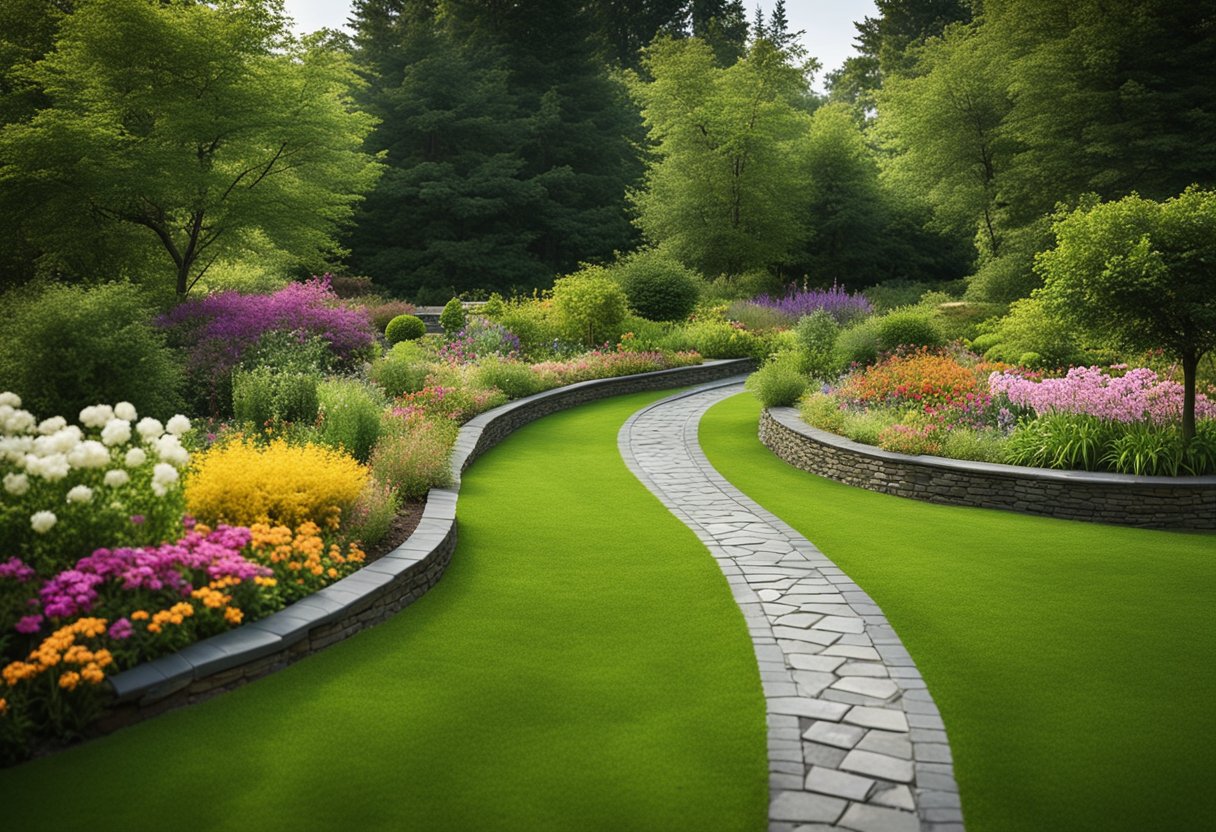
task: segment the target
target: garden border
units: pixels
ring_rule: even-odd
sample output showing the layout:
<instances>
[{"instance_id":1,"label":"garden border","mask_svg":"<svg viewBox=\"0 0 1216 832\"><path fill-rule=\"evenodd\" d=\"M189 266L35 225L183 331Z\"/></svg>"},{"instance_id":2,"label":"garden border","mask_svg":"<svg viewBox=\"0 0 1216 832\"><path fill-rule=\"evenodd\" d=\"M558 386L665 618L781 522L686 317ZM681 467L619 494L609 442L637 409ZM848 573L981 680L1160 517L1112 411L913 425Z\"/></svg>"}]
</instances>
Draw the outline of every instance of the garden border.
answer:
<instances>
[{"instance_id":1,"label":"garden border","mask_svg":"<svg viewBox=\"0 0 1216 832\"><path fill-rule=\"evenodd\" d=\"M456 512L461 474L481 455L522 426L551 413L611 396L699 384L727 378L755 369L754 359L723 359L690 366L580 382L518 399L476 416L461 427L451 460L453 486L430 489L421 520L412 535L399 547L347 577L267 617L187 646L182 650L135 666L106 680L113 694L108 712L94 727L103 734L181 706L195 703L277 671L298 660L383 621L421 597L442 578L457 543Z\"/></svg>"},{"instance_id":2,"label":"garden border","mask_svg":"<svg viewBox=\"0 0 1216 832\"><path fill-rule=\"evenodd\" d=\"M1178 478L1042 469L890 452L809 426L794 407L773 407L762 411L758 429L761 442L782 460L805 471L873 491L944 504L1001 509L1061 518L1152 528L1198 530L1216 530L1216 476Z\"/></svg>"}]
</instances>

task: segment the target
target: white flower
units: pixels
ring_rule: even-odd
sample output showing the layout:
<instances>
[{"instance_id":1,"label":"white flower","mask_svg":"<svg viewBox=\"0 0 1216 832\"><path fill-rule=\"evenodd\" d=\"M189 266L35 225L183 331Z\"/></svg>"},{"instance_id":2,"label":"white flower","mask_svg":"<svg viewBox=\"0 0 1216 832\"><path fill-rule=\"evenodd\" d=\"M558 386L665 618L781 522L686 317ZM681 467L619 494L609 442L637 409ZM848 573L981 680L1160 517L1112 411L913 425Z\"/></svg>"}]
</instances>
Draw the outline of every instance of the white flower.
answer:
<instances>
[{"instance_id":1,"label":"white flower","mask_svg":"<svg viewBox=\"0 0 1216 832\"><path fill-rule=\"evenodd\" d=\"M147 460L147 454L142 448L132 448L125 454L124 463L127 467L132 468L142 466Z\"/></svg>"},{"instance_id":2,"label":"white flower","mask_svg":"<svg viewBox=\"0 0 1216 832\"><path fill-rule=\"evenodd\" d=\"M164 432L164 427L160 421L150 417L145 417L138 422L136 428L141 437L146 441L153 441L161 436Z\"/></svg>"},{"instance_id":3,"label":"white flower","mask_svg":"<svg viewBox=\"0 0 1216 832\"><path fill-rule=\"evenodd\" d=\"M161 483L157 482L153 482L151 485L151 489L157 497L164 497L167 493L167 487Z\"/></svg>"},{"instance_id":4,"label":"white flower","mask_svg":"<svg viewBox=\"0 0 1216 832\"><path fill-rule=\"evenodd\" d=\"M67 425L66 419L61 416L56 416L45 419L39 424L37 430L41 435L51 435L65 428Z\"/></svg>"},{"instance_id":5,"label":"white flower","mask_svg":"<svg viewBox=\"0 0 1216 832\"><path fill-rule=\"evenodd\" d=\"M19 396L9 390L4 392L0 392L0 405L7 406L14 408L19 408L21 405L21 400Z\"/></svg>"},{"instance_id":6,"label":"white flower","mask_svg":"<svg viewBox=\"0 0 1216 832\"><path fill-rule=\"evenodd\" d=\"M102 428L107 422L115 417L113 408L108 405L101 404L87 407L80 412L79 417L79 422L87 427L96 428Z\"/></svg>"},{"instance_id":7,"label":"white flower","mask_svg":"<svg viewBox=\"0 0 1216 832\"><path fill-rule=\"evenodd\" d=\"M4 426L6 433L23 433L34 427L36 423L36 419L30 412L23 410L14 410L5 421Z\"/></svg>"},{"instance_id":8,"label":"white flower","mask_svg":"<svg viewBox=\"0 0 1216 832\"><path fill-rule=\"evenodd\" d=\"M51 435L37 437L34 441L33 449L36 454L43 456L54 454L67 454L77 447L83 437L83 433L79 427L72 425L63 428Z\"/></svg>"},{"instance_id":9,"label":"white flower","mask_svg":"<svg viewBox=\"0 0 1216 832\"><path fill-rule=\"evenodd\" d=\"M120 444L124 444L130 440L132 434L130 422L119 418L109 420L102 430L101 435L102 442L107 446L112 447Z\"/></svg>"},{"instance_id":10,"label":"white flower","mask_svg":"<svg viewBox=\"0 0 1216 832\"><path fill-rule=\"evenodd\" d=\"M121 469L113 469L106 472L104 476L104 482L106 486L113 488L121 487L129 483L130 477L126 471Z\"/></svg>"},{"instance_id":11,"label":"white flower","mask_svg":"<svg viewBox=\"0 0 1216 832\"><path fill-rule=\"evenodd\" d=\"M167 434L157 439L155 445L155 450L159 458L178 467L182 467L189 462L189 454L181 444L177 436L171 434Z\"/></svg>"},{"instance_id":12,"label":"white flower","mask_svg":"<svg viewBox=\"0 0 1216 832\"><path fill-rule=\"evenodd\" d=\"M111 460L110 453L103 444L95 440L86 440L78 445L67 454L67 461L72 467L81 468L100 468L108 466Z\"/></svg>"},{"instance_id":13,"label":"white flower","mask_svg":"<svg viewBox=\"0 0 1216 832\"><path fill-rule=\"evenodd\" d=\"M50 530L57 523L57 517L53 512L47 511L39 511L31 516L31 526L36 533L43 534Z\"/></svg>"},{"instance_id":14,"label":"white flower","mask_svg":"<svg viewBox=\"0 0 1216 832\"><path fill-rule=\"evenodd\" d=\"M29 436L21 437L6 437L0 440L0 457L16 465L24 465L24 456L34 449L34 438Z\"/></svg>"},{"instance_id":15,"label":"white flower","mask_svg":"<svg viewBox=\"0 0 1216 832\"><path fill-rule=\"evenodd\" d=\"M67 476L71 467L67 458L62 454L53 454L43 457L39 457L31 455L26 456L26 469L29 474L40 477L48 481L56 481L61 480Z\"/></svg>"},{"instance_id":16,"label":"white flower","mask_svg":"<svg viewBox=\"0 0 1216 832\"><path fill-rule=\"evenodd\" d=\"M4 487L7 492L16 496L21 496L27 492L29 488L29 482L26 474L16 473L9 473L4 476L3 481Z\"/></svg>"},{"instance_id":17,"label":"white flower","mask_svg":"<svg viewBox=\"0 0 1216 832\"><path fill-rule=\"evenodd\" d=\"M68 491L66 497L66 501L70 503L74 502L81 503L86 503L91 501L94 495L93 491L90 487L83 485L77 485Z\"/></svg>"},{"instance_id":18,"label":"white flower","mask_svg":"<svg viewBox=\"0 0 1216 832\"><path fill-rule=\"evenodd\" d=\"M153 484L160 484L164 486L170 485L178 481L179 477L178 471L170 464L161 462L155 465L153 469Z\"/></svg>"},{"instance_id":19,"label":"white flower","mask_svg":"<svg viewBox=\"0 0 1216 832\"><path fill-rule=\"evenodd\" d=\"M136 420L137 414L135 407L129 402L123 401L115 405L114 410L115 416L120 419L130 422Z\"/></svg>"},{"instance_id":20,"label":"white flower","mask_svg":"<svg viewBox=\"0 0 1216 832\"><path fill-rule=\"evenodd\" d=\"M170 419L166 426L167 432L176 436L180 436L191 430L191 422L185 415L177 414Z\"/></svg>"}]
</instances>

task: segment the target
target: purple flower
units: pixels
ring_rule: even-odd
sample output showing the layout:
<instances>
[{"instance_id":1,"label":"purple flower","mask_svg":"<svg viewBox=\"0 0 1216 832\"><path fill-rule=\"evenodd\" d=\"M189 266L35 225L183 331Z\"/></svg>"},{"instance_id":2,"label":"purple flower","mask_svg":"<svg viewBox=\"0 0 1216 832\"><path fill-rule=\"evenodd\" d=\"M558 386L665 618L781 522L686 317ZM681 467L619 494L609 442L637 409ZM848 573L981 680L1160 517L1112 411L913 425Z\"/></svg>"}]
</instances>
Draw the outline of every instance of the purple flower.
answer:
<instances>
[{"instance_id":1,"label":"purple flower","mask_svg":"<svg viewBox=\"0 0 1216 832\"><path fill-rule=\"evenodd\" d=\"M130 517L130 522L135 525L142 525L145 521L145 516L137 514Z\"/></svg>"},{"instance_id":2,"label":"purple flower","mask_svg":"<svg viewBox=\"0 0 1216 832\"><path fill-rule=\"evenodd\" d=\"M124 617L114 622L109 628L108 634L111 639L118 640L124 640L133 636L133 628L131 623L128 618Z\"/></svg>"},{"instance_id":3,"label":"purple flower","mask_svg":"<svg viewBox=\"0 0 1216 832\"><path fill-rule=\"evenodd\" d=\"M865 316L872 312L872 306L866 297L860 293L850 294L840 285L834 283L830 289L799 290L792 284L784 297L774 298L766 294L754 298L751 302L757 305L777 310L795 319L822 310L827 312L840 323L844 324Z\"/></svg>"},{"instance_id":4,"label":"purple flower","mask_svg":"<svg viewBox=\"0 0 1216 832\"><path fill-rule=\"evenodd\" d=\"M34 570L17 557L11 557L8 561L0 562L0 578L11 578L20 583L28 582L35 574Z\"/></svg>"},{"instance_id":5,"label":"purple flower","mask_svg":"<svg viewBox=\"0 0 1216 832\"><path fill-rule=\"evenodd\" d=\"M36 633L40 630L43 619L43 615L39 614L25 616L19 619L15 626L16 631L25 634L31 634Z\"/></svg>"}]
</instances>

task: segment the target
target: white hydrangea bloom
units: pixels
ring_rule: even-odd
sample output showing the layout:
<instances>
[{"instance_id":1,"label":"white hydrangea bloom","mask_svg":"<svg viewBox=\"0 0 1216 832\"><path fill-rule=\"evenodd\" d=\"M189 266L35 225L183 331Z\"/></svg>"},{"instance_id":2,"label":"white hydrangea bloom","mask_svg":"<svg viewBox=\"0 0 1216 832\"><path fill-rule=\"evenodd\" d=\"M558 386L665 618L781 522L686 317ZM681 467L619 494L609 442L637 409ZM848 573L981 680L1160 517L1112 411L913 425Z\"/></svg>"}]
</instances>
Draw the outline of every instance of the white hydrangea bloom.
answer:
<instances>
[{"instance_id":1,"label":"white hydrangea bloom","mask_svg":"<svg viewBox=\"0 0 1216 832\"><path fill-rule=\"evenodd\" d=\"M137 413L135 407L129 402L123 401L115 405L114 409L114 413L117 418L130 422L137 420Z\"/></svg>"},{"instance_id":2,"label":"white hydrangea bloom","mask_svg":"<svg viewBox=\"0 0 1216 832\"><path fill-rule=\"evenodd\" d=\"M181 468L189 462L189 454L181 444L177 436L167 433L156 441L155 450L160 459Z\"/></svg>"},{"instance_id":3,"label":"white hydrangea bloom","mask_svg":"<svg viewBox=\"0 0 1216 832\"><path fill-rule=\"evenodd\" d=\"M80 412L79 417L79 422L87 427L100 429L110 420L114 418L115 414L113 408L108 405L100 404L87 407Z\"/></svg>"},{"instance_id":4,"label":"white hydrangea bloom","mask_svg":"<svg viewBox=\"0 0 1216 832\"><path fill-rule=\"evenodd\" d=\"M34 438L30 436L22 436L20 437L6 437L0 440L0 458L19 466L24 466L24 457L34 449Z\"/></svg>"},{"instance_id":5,"label":"white hydrangea bloom","mask_svg":"<svg viewBox=\"0 0 1216 832\"><path fill-rule=\"evenodd\" d=\"M0 406L7 406L13 408L19 408L21 405L21 400L18 395L10 391L0 392Z\"/></svg>"},{"instance_id":6,"label":"white hydrangea bloom","mask_svg":"<svg viewBox=\"0 0 1216 832\"><path fill-rule=\"evenodd\" d=\"M21 496L27 492L29 488L29 481L26 474L13 472L5 475L3 479L4 488L9 493L15 496Z\"/></svg>"},{"instance_id":7,"label":"white hydrangea bloom","mask_svg":"<svg viewBox=\"0 0 1216 832\"><path fill-rule=\"evenodd\" d=\"M73 468L100 468L108 466L111 460L109 451L102 443L95 440L86 440L75 447L72 451L67 454L67 460Z\"/></svg>"},{"instance_id":8,"label":"white hydrangea bloom","mask_svg":"<svg viewBox=\"0 0 1216 832\"><path fill-rule=\"evenodd\" d=\"M131 438L132 434L130 422L120 418L115 418L107 422L101 433L101 438L104 445L111 447L121 444L127 443Z\"/></svg>"},{"instance_id":9,"label":"white hydrangea bloom","mask_svg":"<svg viewBox=\"0 0 1216 832\"><path fill-rule=\"evenodd\" d=\"M168 486L178 481L179 477L178 471L170 464L161 462L155 465L153 469L153 483Z\"/></svg>"},{"instance_id":10,"label":"white hydrangea bloom","mask_svg":"<svg viewBox=\"0 0 1216 832\"><path fill-rule=\"evenodd\" d=\"M166 431L176 436L180 436L191 430L191 422L187 417L181 414L177 414L170 419L166 425Z\"/></svg>"},{"instance_id":11,"label":"white hydrangea bloom","mask_svg":"<svg viewBox=\"0 0 1216 832\"><path fill-rule=\"evenodd\" d=\"M14 410L7 418L4 425L6 433L17 434L26 432L33 428L36 423L36 419L30 412L23 410Z\"/></svg>"},{"instance_id":12,"label":"white hydrangea bloom","mask_svg":"<svg viewBox=\"0 0 1216 832\"><path fill-rule=\"evenodd\" d=\"M45 435L49 435L54 434L64 429L67 425L66 419L61 416L55 416L46 419L39 423L37 429L40 434Z\"/></svg>"},{"instance_id":13,"label":"white hydrangea bloom","mask_svg":"<svg viewBox=\"0 0 1216 832\"><path fill-rule=\"evenodd\" d=\"M91 501L94 495L93 489L83 484L75 486L69 490L66 496L66 501L70 503L86 503Z\"/></svg>"},{"instance_id":14,"label":"white hydrangea bloom","mask_svg":"<svg viewBox=\"0 0 1216 832\"><path fill-rule=\"evenodd\" d=\"M125 470L119 469L113 469L106 472L104 476L104 482L107 487L116 488L126 485L130 482L130 476Z\"/></svg>"},{"instance_id":15,"label":"white hydrangea bloom","mask_svg":"<svg viewBox=\"0 0 1216 832\"><path fill-rule=\"evenodd\" d=\"M155 440L161 436L164 432L164 427L160 421L150 417L145 417L138 422L136 428L141 437L146 441L150 442Z\"/></svg>"},{"instance_id":16,"label":"white hydrangea bloom","mask_svg":"<svg viewBox=\"0 0 1216 832\"><path fill-rule=\"evenodd\" d=\"M39 511L31 516L31 526L36 533L43 534L49 531L57 523L57 517L53 512L47 511Z\"/></svg>"},{"instance_id":17,"label":"white hydrangea bloom","mask_svg":"<svg viewBox=\"0 0 1216 832\"><path fill-rule=\"evenodd\" d=\"M133 448L128 450L124 458L124 464L129 468L133 468L141 466L147 461L147 454L142 448Z\"/></svg>"},{"instance_id":18,"label":"white hydrangea bloom","mask_svg":"<svg viewBox=\"0 0 1216 832\"><path fill-rule=\"evenodd\" d=\"M71 467L67 458L62 454L52 454L44 457L26 456L26 470L31 474L52 482L61 480L69 474Z\"/></svg>"},{"instance_id":19,"label":"white hydrangea bloom","mask_svg":"<svg viewBox=\"0 0 1216 832\"><path fill-rule=\"evenodd\" d=\"M67 454L76 448L83 438L83 433L78 426L69 425L50 435L36 438L34 442L34 452L40 455L61 454Z\"/></svg>"},{"instance_id":20,"label":"white hydrangea bloom","mask_svg":"<svg viewBox=\"0 0 1216 832\"><path fill-rule=\"evenodd\" d=\"M167 487L163 484L159 482L155 482L151 483L151 491L158 497L164 497L167 493Z\"/></svg>"}]
</instances>

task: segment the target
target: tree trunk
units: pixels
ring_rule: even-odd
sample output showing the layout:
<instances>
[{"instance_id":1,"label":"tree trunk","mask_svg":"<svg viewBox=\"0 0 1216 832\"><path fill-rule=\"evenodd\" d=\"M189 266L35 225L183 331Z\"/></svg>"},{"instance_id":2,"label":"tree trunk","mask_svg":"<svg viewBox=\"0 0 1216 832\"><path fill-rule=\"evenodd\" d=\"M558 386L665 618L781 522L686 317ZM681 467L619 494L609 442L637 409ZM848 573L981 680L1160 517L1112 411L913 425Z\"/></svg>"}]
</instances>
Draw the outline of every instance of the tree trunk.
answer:
<instances>
[{"instance_id":1,"label":"tree trunk","mask_svg":"<svg viewBox=\"0 0 1216 832\"><path fill-rule=\"evenodd\" d=\"M1200 355L1192 350L1182 355L1182 362L1184 377L1184 397L1182 423L1182 430L1184 447L1189 444L1195 433L1196 380L1198 363Z\"/></svg>"},{"instance_id":2,"label":"tree trunk","mask_svg":"<svg viewBox=\"0 0 1216 832\"><path fill-rule=\"evenodd\" d=\"M193 264L184 260L177 266L176 285L177 302L184 301L189 289L189 273Z\"/></svg>"}]
</instances>

